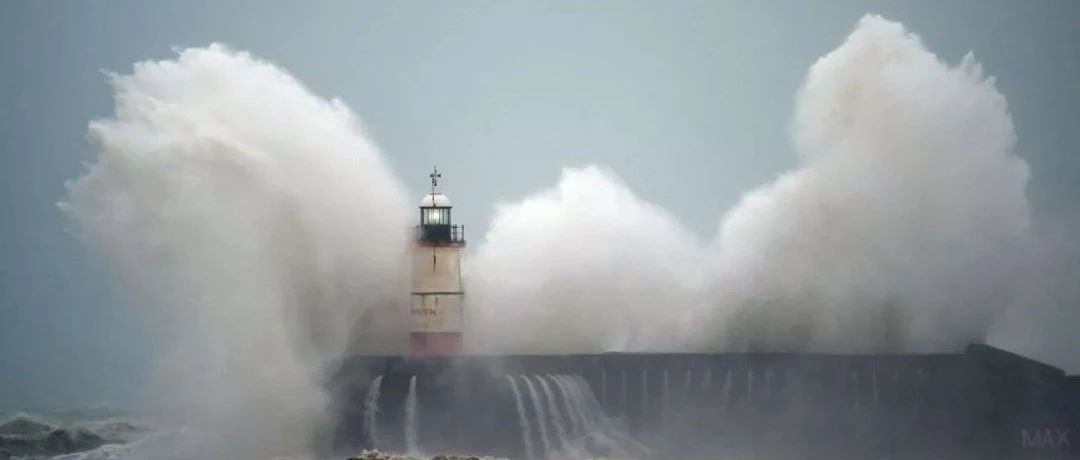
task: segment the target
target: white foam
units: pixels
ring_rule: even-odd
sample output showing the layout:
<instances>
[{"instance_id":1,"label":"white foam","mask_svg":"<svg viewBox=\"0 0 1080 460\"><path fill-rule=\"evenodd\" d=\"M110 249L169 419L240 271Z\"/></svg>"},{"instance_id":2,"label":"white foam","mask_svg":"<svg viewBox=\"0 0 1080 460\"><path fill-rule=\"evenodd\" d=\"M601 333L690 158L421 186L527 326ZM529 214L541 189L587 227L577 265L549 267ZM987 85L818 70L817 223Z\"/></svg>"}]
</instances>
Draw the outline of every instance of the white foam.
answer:
<instances>
[{"instance_id":1,"label":"white foam","mask_svg":"<svg viewBox=\"0 0 1080 460\"><path fill-rule=\"evenodd\" d=\"M1027 165L1015 155L1015 136L1005 100L970 55L955 66L942 62L900 24L867 15L841 45L814 64L797 96L792 140L802 164L745 196L722 220L715 242L698 242L661 209L636 196L613 172L592 166L565 169L556 187L499 207L486 236L469 265L471 345L478 349L542 352L691 349L814 351L954 351L973 341L983 341L998 312L1010 305L1030 259L1033 239L1026 193Z\"/></svg>"},{"instance_id":2,"label":"white foam","mask_svg":"<svg viewBox=\"0 0 1080 460\"><path fill-rule=\"evenodd\" d=\"M75 219L82 234L114 261L146 311L146 322L158 337L160 389L150 395L220 439L204 443L223 449L207 456L285 454L305 449L312 434L327 422L323 377L348 348L376 352L394 349L402 330L398 305L407 288L403 271L408 206L397 181L351 111L338 101L320 99L280 68L244 53L214 46L181 50L175 60L136 63L133 74L110 77L117 96L114 118L91 122L89 136L100 152L83 176L69 184L70 197L62 206Z\"/></svg>"}]
</instances>

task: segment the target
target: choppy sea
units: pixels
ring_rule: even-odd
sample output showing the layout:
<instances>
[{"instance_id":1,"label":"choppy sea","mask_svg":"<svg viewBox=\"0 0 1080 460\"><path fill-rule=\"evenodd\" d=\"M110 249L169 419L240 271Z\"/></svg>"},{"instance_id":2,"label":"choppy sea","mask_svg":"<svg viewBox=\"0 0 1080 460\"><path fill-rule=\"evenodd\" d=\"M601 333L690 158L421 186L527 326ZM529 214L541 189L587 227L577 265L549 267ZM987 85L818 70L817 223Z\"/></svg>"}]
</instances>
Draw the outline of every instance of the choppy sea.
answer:
<instances>
[{"instance_id":1,"label":"choppy sea","mask_svg":"<svg viewBox=\"0 0 1080 460\"><path fill-rule=\"evenodd\" d=\"M191 458L192 433L184 427L168 427L147 417L130 412L104 408L89 409L0 412L0 459L21 459L30 460L49 459L72 460L140 459L144 458L165 459Z\"/></svg>"}]
</instances>

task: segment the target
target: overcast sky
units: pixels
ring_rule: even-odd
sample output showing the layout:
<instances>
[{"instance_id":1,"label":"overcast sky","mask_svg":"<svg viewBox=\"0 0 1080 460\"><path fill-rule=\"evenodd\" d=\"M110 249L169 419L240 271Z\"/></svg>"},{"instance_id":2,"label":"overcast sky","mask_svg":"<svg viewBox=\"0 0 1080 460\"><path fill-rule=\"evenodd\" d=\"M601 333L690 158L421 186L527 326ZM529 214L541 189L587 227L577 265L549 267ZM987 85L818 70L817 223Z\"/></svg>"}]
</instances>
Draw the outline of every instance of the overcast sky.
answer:
<instances>
[{"instance_id":1,"label":"overcast sky","mask_svg":"<svg viewBox=\"0 0 1080 460\"><path fill-rule=\"evenodd\" d=\"M64 181L75 178L96 153L85 138L87 121L112 115L112 95L101 70L128 73L134 61L173 58L173 48L222 42L282 65L322 97L338 97L358 113L413 196L422 194L431 165L437 162L457 214L474 241L481 237L494 205L554 185L561 167L594 163L611 167L639 195L666 208L703 239L712 238L721 215L746 191L797 165L786 135L795 92L813 61L839 44L865 12L877 13L902 22L943 59L955 63L970 49L1009 101L1019 138L1019 153L1033 169L1029 193L1039 225L1059 234L1076 234L1080 186L1080 1L970 1L866 2L366 2L270 4L266 2L0 2L0 409L124 403L143 387L152 354L138 316L100 259L66 231L68 224L54 206L65 194Z\"/></svg>"}]
</instances>

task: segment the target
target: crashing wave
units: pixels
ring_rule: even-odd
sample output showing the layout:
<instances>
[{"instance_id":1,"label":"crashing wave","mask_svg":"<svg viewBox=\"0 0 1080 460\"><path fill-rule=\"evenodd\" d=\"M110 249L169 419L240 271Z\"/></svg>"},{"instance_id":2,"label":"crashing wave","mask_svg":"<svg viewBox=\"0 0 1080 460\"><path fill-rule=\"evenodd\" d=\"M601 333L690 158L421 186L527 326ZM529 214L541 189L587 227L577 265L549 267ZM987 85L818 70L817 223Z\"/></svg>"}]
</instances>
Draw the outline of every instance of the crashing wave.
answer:
<instances>
[{"instance_id":1,"label":"crashing wave","mask_svg":"<svg viewBox=\"0 0 1080 460\"><path fill-rule=\"evenodd\" d=\"M67 412L45 415L22 413L14 414L0 424L0 458L21 458L28 459L51 458L116 458L119 453L128 450L127 443L141 439L152 431L147 427L120 416L115 412L97 414L105 418L95 419L91 416L72 416ZM78 457L89 453L90 457Z\"/></svg>"}]
</instances>

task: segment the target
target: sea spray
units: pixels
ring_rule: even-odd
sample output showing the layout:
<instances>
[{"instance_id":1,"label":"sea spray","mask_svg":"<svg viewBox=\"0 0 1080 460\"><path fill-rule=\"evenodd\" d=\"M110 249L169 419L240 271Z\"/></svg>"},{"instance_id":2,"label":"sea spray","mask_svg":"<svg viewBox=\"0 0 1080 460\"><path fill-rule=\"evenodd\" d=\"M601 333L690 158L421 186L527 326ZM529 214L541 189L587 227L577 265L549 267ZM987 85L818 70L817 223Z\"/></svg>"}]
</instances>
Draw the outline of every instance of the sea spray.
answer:
<instances>
[{"instance_id":1,"label":"sea spray","mask_svg":"<svg viewBox=\"0 0 1080 460\"><path fill-rule=\"evenodd\" d=\"M624 452L631 452L635 455L644 453L648 454L645 449L611 424L588 384L580 376L562 375L551 375L551 379L557 386L566 406L566 412L574 428L572 432L574 436L568 454L576 458L589 458L589 447L599 447L609 455L617 455Z\"/></svg>"},{"instance_id":2,"label":"sea spray","mask_svg":"<svg viewBox=\"0 0 1080 460\"><path fill-rule=\"evenodd\" d=\"M580 375L575 374L572 378L576 383L587 404L598 419L605 420L606 423L607 416L587 381Z\"/></svg>"},{"instance_id":3,"label":"sea spray","mask_svg":"<svg viewBox=\"0 0 1080 460\"><path fill-rule=\"evenodd\" d=\"M581 398L580 392L576 382L569 375L560 375L559 378L564 384L566 393L569 397L574 411L579 419L582 433L586 436L591 435L595 428L596 420L592 418L585 407L583 398Z\"/></svg>"},{"instance_id":4,"label":"sea spray","mask_svg":"<svg viewBox=\"0 0 1080 460\"><path fill-rule=\"evenodd\" d=\"M1016 138L1005 99L970 53L955 65L945 64L899 23L866 15L839 47L819 59L810 69L796 99L792 125L793 145L802 165L747 195L723 218L714 248L709 288L716 300L698 331L713 330L713 345L740 350L889 351L958 351L971 342L982 342L998 313L1011 305L1030 262L1033 236L1025 191L1029 168L1015 153Z\"/></svg>"},{"instance_id":5,"label":"sea spray","mask_svg":"<svg viewBox=\"0 0 1080 460\"><path fill-rule=\"evenodd\" d=\"M576 375L566 377L571 384L574 393L584 407L591 425L590 436L593 440L612 452L616 452L617 456L634 458L643 457L652 457L654 453L647 447L638 442L611 423L587 381L582 376Z\"/></svg>"},{"instance_id":6,"label":"sea spray","mask_svg":"<svg viewBox=\"0 0 1080 460\"><path fill-rule=\"evenodd\" d=\"M521 393L517 385L512 376L506 374L505 378L508 380L515 398L516 411L519 418L519 424L522 435L524 449L527 459L531 459L535 458L531 438L531 429L522 398Z\"/></svg>"},{"instance_id":7,"label":"sea spray","mask_svg":"<svg viewBox=\"0 0 1080 460\"><path fill-rule=\"evenodd\" d=\"M578 407L582 414L590 431L596 431L603 420L602 414L596 413L588 402L585 393L585 388L581 387L581 383L576 377L576 375L568 375L563 378L565 378Z\"/></svg>"},{"instance_id":8,"label":"sea spray","mask_svg":"<svg viewBox=\"0 0 1080 460\"><path fill-rule=\"evenodd\" d=\"M953 67L940 61L900 25L868 15L838 48L815 63L798 93L792 131L800 166L745 196L722 220L714 241L698 241L663 210L637 196L613 171L597 167L566 168L553 188L499 207L470 268L471 345L485 350L574 351L704 348L738 350L950 350L984 337L990 321L1011 301L1031 240L1025 163L1015 155L1015 137L1004 98L970 55ZM117 94L115 118L91 123L89 135L100 153L84 175L71 183L65 210L115 264L148 307L151 324L162 324L162 398L202 425L228 454L286 453L306 445L310 433L326 421L327 400L321 381L347 348L392 350L403 335L396 301L403 289L406 207L396 180L345 105L313 96L292 77L272 65L216 45L182 51L175 61L139 63L132 75L111 77ZM551 324L566 332L565 340L550 340ZM647 375L643 375L642 413L648 410ZM731 370L725 378L725 403L730 400Z\"/></svg>"},{"instance_id":9,"label":"sea spray","mask_svg":"<svg viewBox=\"0 0 1080 460\"><path fill-rule=\"evenodd\" d=\"M556 433L563 451L567 453L571 451L563 419L558 406L553 392L552 392L547 376L540 375L535 377L540 384L547 402L547 409L551 415L551 417Z\"/></svg>"},{"instance_id":10,"label":"sea spray","mask_svg":"<svg viewBox=\"0 0 1080 460\"><path fill-rule=\"evenodd\" d=\"M796 96L791 130L798 166L747 194L720 219L716 236L708 241L697 240L660 207L641 198L611 170L596 166L566 167L551 188L499 206L469 268L471 318L478 327L470 339L475 346L495 351L574 352L676 349L864 352L957 351L968 343L983 341L998 312L1010 306L1026 276L1033 238L1026 195L1027 165L1014 153L1016 140L1005 99L970 54L954 66L942 62L900 24L867 15L841 45L813 64ZM550 340L550 329L559 328L560 340Z\"/></svg>"},{"instance_id":11,"label":"sea spray","mask_svg":"<svg viewBox=\"0 0 1080 460\"><path fill-rule=\"evenodd\" d=\"M549 375L549 378L554 381L562 397L562 400L567 418L570 422L570 432L576 438L581 436L583 432L584 423L574 407L571 398L570 390L567 387L566 382L561 375Z\"/></svg>"},{"instance_id":12,"label":"sea spray","mask_svg":"<svg viewBox=\"0 0 1080 460\"><path fill-rule=\"evenodd\" d=\"M169 409L198 432L203 446L192 456L260 458L303 452L309 448L312 435L330 422L325 380L349 347L373 352L394 350L403 333L397 306L405 286L406 204L398 181L353 114L342 102L316 97L291 75L269 63L219 45L181 50L174 60L138 63L131 74L108 76L116 95L114 117L90 122L88 137L99 151L82 176L68 183L69 197L60 205L77 226L76 233L103 253L117 268L157 341L157 387L151 393L155 406Z\"/></svg>"},{"instance_id":13,"label":"sea spray","mask_svg":"<svg viewBox=\"0 0 1080 460\"><path fill-rule=\"evenodd\" d=\"M408 391L405 403L404 433L406 445L406 453L410 455L420 455L418 435L419 426L418 413L417 375L410 378Z\"/></svg>"},{"instance_id":14,"label":"sea spray","mask_svg":"<svg viewBox=\"0 0 1080 460\"><path fill-rule=\"evenodd\" d=\"M598 446L618 457L636 458L641 457L651 457L652 453L649 449L630 437L610 421L588 383L579 375L568 375L563 377L570 391L571 396L585 421L586 431L585 436Z\"/></svg>"},{"instance_id":15,"label":"sea spray","mask_svg":"<svg viewBox=\"0 0 1080 460\"><path fill-rule=\"evenodd\" d=\"M379 374L371 383L365 398L363 407L364 421L364 426L367 440L371 448L378 448L378 419L377 417L379 409L378 404L383 376Z\"/></svg>"},{"instance_id":16,"label":"sea spray","mask_svg":"<svg viewBox=\"0 0 1080 460\"><path fill-rule=\"evenodd\" d=\"M665 211L637 197L611 170L594 166L564 169L556 186L515 203L498 206L484 238L465 271L470 287L470 320L474 326L468 339L474 347L501 352L570 353L668 349L684 345L670 330L679 330L695 294L697 258L702 254L692 235ZM559 340L552 340L551 327L559 329ZM657 309L656 305L676 306L681 310Z\"/></svg>"},{"instance_id":17,"label":"sea spray","mask_svg":"<svg viewBox=\"0 0 1080 460\"><path fill-rule=\"evenodd\" d=\"M576 382L569 376L565 375L558 375L557 378L572 410L573 415L578 421L579 430L575 435L582 440L589 438L594 434L596 425L594 420L587 415L587 410L576 386Z\"/></svg>"},{"instance_id":18,"label":"sea spray","mask_svg":"<svg viewBox=\"0 0 1080 460\"><path fill-rule=\"evenodd\" d=\"M551 444L547 429L547 416L537 390L529 377L522 375L522 379L526 384L536 417L537 426L539 427L539 431L544 449L545 457L551 453Z\"/></svg>"}]
</instances>

